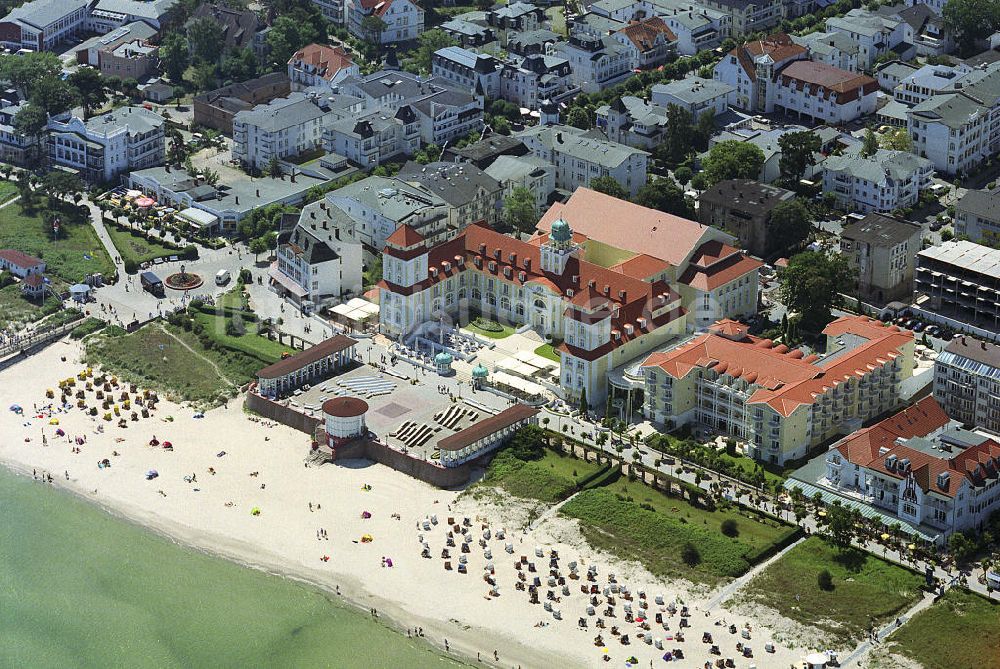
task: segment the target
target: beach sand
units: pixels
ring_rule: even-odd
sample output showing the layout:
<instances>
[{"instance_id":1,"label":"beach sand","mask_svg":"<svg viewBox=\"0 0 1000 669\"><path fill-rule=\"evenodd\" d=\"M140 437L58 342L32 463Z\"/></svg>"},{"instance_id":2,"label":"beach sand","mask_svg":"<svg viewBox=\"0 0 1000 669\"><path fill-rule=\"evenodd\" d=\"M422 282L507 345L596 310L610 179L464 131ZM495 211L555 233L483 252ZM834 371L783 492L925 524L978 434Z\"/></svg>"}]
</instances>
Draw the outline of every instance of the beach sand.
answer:
<instances>
[{"instance_id":1,"label":"beach sand","mask_svg":"<svg viewBox=\"0 0 1000 669\"><path fill-rule=\"evenodd\" d=\"M614 667L634 655L643 666L702 667L711 656L701 634L710 631L725 657L734 657L739 668L797 666L806 651L779 645L773 655L763 651L774 635L746 616L719 608L708 613L699 608L711 595L685 582L663 583L636 564L618 562L587 547L572 521L553 514L527 533L521 532L526 512L519 513L517 499L500 504L434 488L383 466L359 460L306 468L307 440L303 433L259 421L242 411L242 397L194 419L195 410L162 400L153 415L123 428L75 409L56 415L67 437L57 437L48 417L36 419L31 407L44 405L46 388L57 389L59 381L82 370L80 344L66 340L0 372L0 461L23 474L50 472L55 482L116 513L182 543L260 569L312 583L364 609L376 609L381 620L404 631L422 627L426 640L467 658L506 667L607 666L593 638L601 631ZM538 567L543 602L551 548L559 551L561 573L568 574L568 562L577 561L583 577L589 565L598 565L598 582L603 590L610 572L631 589L637 607L639 590L647 592L650 614L661 609L652 602L655 595L687 604L692 612L684 643L665 640L669 633L653 624L652 637L664 638L664 649L683 648L685 660L664 663L663 651L638 639L636 625L625 623L621 598L607 630L578 628L588 602L579 589L584 580L566 581L571 594L553 606L563 613L559 621L516 588L515 562L524 554ZM473 519L467 575L445 570L442 557L448 516ZM479 544L484 522L491 530L490 548L500 597L489 598L483 571L487 561ZM750 642L714 623L722 618L742 629L748 622L753 628ZM756 657L747 660L736 653L736 642L751 643ZM626 647L608 632L614 623L633 641ZM175 445L173 452L149 446L152 436ZM431 558L421 558L420 534L429 545ZM78 455L69 440L86 435ZM7 410L12 403L24 407L24 417ZM674 632L680 618L663 613ZM432 515L440 522L426 530L421 526ZM146 481L145 472L156 469L160 477ZM110 469L96 467L104 457L112 462ZM544 547L545 559L535 557L535 546ZM507 541L514 543L513 556L503 551ZM497 540L496 530L506 528L506 540ZM453 565L457 567L459 547L452 549ZM363 534L371 534L373 543L360 543ZM383 567L382 557L391 558L393 567ZM329 539L317 539L318 530L324 529Z\"/></svg>"}]
</instances>

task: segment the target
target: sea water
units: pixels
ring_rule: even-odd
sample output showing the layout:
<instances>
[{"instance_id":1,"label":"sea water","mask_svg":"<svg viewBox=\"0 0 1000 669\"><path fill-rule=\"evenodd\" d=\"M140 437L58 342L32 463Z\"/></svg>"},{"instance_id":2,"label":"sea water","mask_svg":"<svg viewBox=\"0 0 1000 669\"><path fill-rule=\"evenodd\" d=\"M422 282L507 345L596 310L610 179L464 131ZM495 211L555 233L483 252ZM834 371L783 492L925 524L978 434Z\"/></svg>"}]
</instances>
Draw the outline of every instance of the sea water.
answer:
<instances>
[{"instance_id":1,"label":"sea water","mask_svg":"<svg viewBox=\"0 0 1000 669\"><path fill-rule=\"evenodd\" d=\"M433 651L430 646L383 627L362 614L309 587L216 558L174 544L53 487L15 475L0 466L0 667L146 667L165 668L222 667L454 667L459 665Z\"/></svg>"}]
</instances>

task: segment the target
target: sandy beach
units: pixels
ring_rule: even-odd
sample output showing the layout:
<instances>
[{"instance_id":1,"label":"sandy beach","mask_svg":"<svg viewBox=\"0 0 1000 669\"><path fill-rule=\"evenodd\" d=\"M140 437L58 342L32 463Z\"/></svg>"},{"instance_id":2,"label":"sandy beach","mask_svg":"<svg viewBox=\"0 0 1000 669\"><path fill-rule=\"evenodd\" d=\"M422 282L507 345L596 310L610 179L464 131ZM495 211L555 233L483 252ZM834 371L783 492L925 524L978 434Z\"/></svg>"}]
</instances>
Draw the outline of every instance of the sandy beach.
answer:
<instances>
[{"instance_id":1,"label":"sandy beach","mask_svg":"<svg viewBox=\"0 0 1000 669\"><path fill-rule=\"evenodd\" d=\"M635 564L617 562L585 545L571 521L553 514L525 533L526 508L508 499L475 501L470 495L436 489L380 465L357 461L308 468L306 435L257 420L243 411L241 397L196 419L194 409L161 400L153 414L123 427L75 408L52 414L60 424L35 408L47 404L46 389L58 389L58 382L83 370L77 342L61 341L0 373L0 461L27 476L50 474L54 482L118 514L184 544L261 569L312 583L366 610L376 610L381 620L411 634L420 627L428 641L470 660L507 667L578 666L618 666L634 655L638 666L704 667L705 661L733 657L736 668L797 666L808 649L787 647L781 619L769 620L765 629L745 613L703 608L713 594L684 582L662 582ZM608 606L607 596L616 600L614 618L605 618L606 629L597 629L586 611L591 595L580 592L582 585L597 585L598 617ZM642 640L639 624L625 622L626 605L649 616L651 638L662 639L663 650ZM529 604L527 592L515 589L519 572L541 577L541 604ZM548 587L551 551L558 551L558 572L567 577L575 561L580 578ZM683 643L672 638L680 628L680 607L687 605L690 613ZM710 632L722 655L712 656L701 635ZM489 562L499 596L490 596L491 585L482 577ZM684 650L684 659L664 662L663 654L677 647ZM752 646L754 657L746 659L736 652L738 641ZM173 443L173 451L148 445L152 437ZM609 631L614 624L632 643L624 645ZM442 550L449 548L453 570L445 570ZM728 632L730 623L742 631L748 625L749 638ZM469 536L469 553L460 553L463 531ZM467 574L458 573L459 555L466 555ZM7 410L14 403L23 406L24 416ZM593 584L586 579L589 567L597 568ZM458 534L446 523L450 516L460 527ZM543 605L550 588L558 600ZM144 474L153 468L160 476L149 481ZM659 613L669 630L651 620ZM617 592L612 593L609 575L615 574ZM577 626L580 617L589 619L586 630ZM766 643L776 644L775 653L765 653ZM445 546L451 528L455 547ZM425 542L431 557L420 557ZM107 457L111 467L96 466ZM601 632L604 645L593 642Z\"/></svg>"}]
</instances>

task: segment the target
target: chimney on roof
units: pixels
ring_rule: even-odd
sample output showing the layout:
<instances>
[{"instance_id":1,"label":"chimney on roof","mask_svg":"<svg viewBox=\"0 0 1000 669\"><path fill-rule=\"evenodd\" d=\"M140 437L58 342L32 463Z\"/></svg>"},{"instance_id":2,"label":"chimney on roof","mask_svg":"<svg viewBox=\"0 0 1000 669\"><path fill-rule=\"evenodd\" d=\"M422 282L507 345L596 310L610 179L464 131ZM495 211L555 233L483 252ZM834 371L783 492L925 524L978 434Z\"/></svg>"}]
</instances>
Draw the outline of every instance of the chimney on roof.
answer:
<instances>
[{"instance_id":1,"label":"chimney on roof","mask_svg":"<svg viewBox=\"0 0 1000 669\"><path fill-rule=\"evenodd\" d=\"M256 189L256 197L260 198L260 193L259 189L260 188Z\"/></svg>"}]
</instances>

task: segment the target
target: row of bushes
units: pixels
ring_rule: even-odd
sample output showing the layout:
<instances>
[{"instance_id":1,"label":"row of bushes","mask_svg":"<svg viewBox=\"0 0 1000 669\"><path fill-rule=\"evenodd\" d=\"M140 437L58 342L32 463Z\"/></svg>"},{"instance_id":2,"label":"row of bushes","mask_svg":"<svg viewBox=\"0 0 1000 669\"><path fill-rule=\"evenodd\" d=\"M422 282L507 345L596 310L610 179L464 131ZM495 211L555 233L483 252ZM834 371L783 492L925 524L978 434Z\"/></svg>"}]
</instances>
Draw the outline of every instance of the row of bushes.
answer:
<instances>
[{"instance_id":1,"label":"row of bushes","mask_svg":"<svg viewBox=\"0 0 1000 669\"><path fill-rule=\"evenodd\" d=\"M78 340L96 332L100 331L106 327L106 323L95 317L88 317L79 325L70 332L70 339Z\"/></svg>"}]
</instances>

